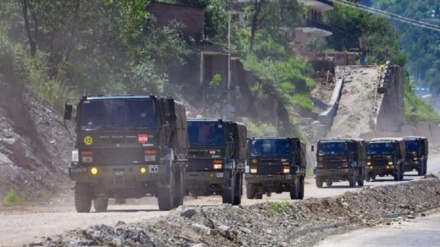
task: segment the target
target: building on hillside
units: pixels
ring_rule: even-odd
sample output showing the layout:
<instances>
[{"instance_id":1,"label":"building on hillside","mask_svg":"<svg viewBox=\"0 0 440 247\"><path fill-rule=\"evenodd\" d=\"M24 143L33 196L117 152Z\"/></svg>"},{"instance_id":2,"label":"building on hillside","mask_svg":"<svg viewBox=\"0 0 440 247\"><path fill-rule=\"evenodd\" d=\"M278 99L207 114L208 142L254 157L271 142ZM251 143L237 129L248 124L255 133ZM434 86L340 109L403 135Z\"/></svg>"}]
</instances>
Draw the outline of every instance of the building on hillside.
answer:
<instances>
[{"instance_id":1,"label":"building on hillside","mask_svg":"<svg viewBox=\"0 0 440 247\"><path fill-rule=\"evenodd\" d=\"M183 32L183 36L186 40L193 39L197 41L202 40L204 31L204 9L196 7L184 5L176 4L172 4L160 2L151 2L147 8L148 12L154 16L156 20L149 24L148 28L158 28L163 27L169 25L172 21L176 21L184 25L182 32Z\"/></svg>"},{"instance_id":2,"label":"building on hillside","mask_svg":"<svg viewBox=\"0 0 440 247\"><path fill-rule=\"evenodd\" d=\"M307 19L304 21L302 26L295 28L294 38L295 42L300 44L305 45L309 37L316 35L326 38L325 37L332 35L331 27L323 23L323 13L327 11L333 10L334 6L333 1L325 0L296 0L301 4L305 5L308 9Z\"/></svg>"}]
</instances>

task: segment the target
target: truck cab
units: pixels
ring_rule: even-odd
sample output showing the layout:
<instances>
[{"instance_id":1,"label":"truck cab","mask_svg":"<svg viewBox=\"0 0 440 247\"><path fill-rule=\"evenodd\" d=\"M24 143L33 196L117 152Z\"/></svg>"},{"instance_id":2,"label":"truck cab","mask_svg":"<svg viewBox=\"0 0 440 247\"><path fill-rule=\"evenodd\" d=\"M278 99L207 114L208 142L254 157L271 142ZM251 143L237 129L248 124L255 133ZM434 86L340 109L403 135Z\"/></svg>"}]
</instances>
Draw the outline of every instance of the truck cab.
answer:
<instances>
[{"instance_id":1,"label":"truck cab","mask_svg":"<svg viewBox=\"0 0 440 247\"><path fill-rule=\"evenodd\" d=\"M367 142L367 165L368 167L367 180L375 180L376 176L385 177L383 176L392 175L395 181L399 181L403 180L404 174L404 166L405 144L404 140L401 138L376 138Z\"/></svg>"},{"instance_id":2,"label":"truck cab","mask_svg":"<svg viewBox=\"0 0 440 247\"><path fill-rule=\"evenodd\" d=\"M187 123L190 148L188 152L188 164L185 170L185 189L187 193L196 196L222 195L222 203L227 203L238 206L241 202L244 169L246 160L247 130L244 125L236 122L219 119L188 119Z\"/></svg>"},{"instance_id":3,"label":"truck cab","mask_svg":"<svg viewBox=\"0 0 440 247\"><path fill-rule=\"evenodd\" d=\"M90 212L92 201L96 211L103 211L107 210L109 198L124 200L128 198L140 198L148 195L157 197L159 209L168 210L183 204L183 174L187 161L188 139L187 135L185 110L184 106L170 98L151 96L85 96L81 98L76 108L76 143L72 155L72 162L69 171L70 178L75 182L74 195L75 207L78 212ZM73 106L66 103L64 119L71 119Z\"/></svg>"},{"instance_id":4,"label":"truck cab","mask_svg":"<svg viewBox=\"0 0 440 247\"><path fill-rule=\"evenodd\" d=\"M407 136L403 138L405 142L405 161L404 163L405 171L411 171L415 169L418 173L419 176L426 175L427 171L428 149L428 138L421 136Z\"/></svg>"},{"instance_id":5,"label":"truck cab","mask_svg":"<svg viewBox=\"0 0 440 247\"><path fill-rule=\"evenodd\" d=\"M289 192L291 199L304 199L304 182L307 163L306 158L306 152L305 145L299 138L289 137L259 137L248 140L249 156L247 163L245 175L247 192L246 193L248 199L262 199L263 194L269 195L273 192L278 193Z\"/></svg>"},{"instance_id":6,"label":"truck cab","mask_svg":"<svg viewBox=\"0 0 440 247\"><path fill-rule=\"evenodd\" d=\"M320 189L325 181L328 187L332 186L333 182L348 181L350 187L356 187L356 181L359 186L364 186L366 161L366 142L361 139L327 139L318 141L316 154L317 160L317 164L314 170L316 185Z\"/></svg>"}]
</instances>

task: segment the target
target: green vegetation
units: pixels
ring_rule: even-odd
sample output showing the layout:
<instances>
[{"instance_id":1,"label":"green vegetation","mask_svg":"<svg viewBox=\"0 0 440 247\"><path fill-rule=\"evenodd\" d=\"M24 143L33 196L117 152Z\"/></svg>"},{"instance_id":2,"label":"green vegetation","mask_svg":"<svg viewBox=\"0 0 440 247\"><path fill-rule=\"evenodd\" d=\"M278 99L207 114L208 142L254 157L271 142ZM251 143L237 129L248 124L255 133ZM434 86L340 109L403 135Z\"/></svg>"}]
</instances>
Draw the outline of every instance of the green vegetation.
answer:
<instances>
[{"instance_id":1,"label":"green vegetation","mask_svg":"<svg viewBox=\"0 0 440 247\"><path fill-rule=\"evenodd\" d=\"M25 200L24 199L16 190L12 189L10 189L7 195L3 198L2 203L2 205L6 206L21 205L25 204Z\"/></svg>"},{"instance_id":2,"label":"green vegetation","mask_svg":"<svg viewBox=\"0 0 440 247\"><path fill-rule=\"evenodd\" d=\"M396 21L392 21L393 26L395 26L400 33L399 43L403 50L408 55L408 66L409 72L417 78L421 79L420 84L429 87L435 95L440 95L440 85L439 81L440 75L440 45L440 32L419 27ZM440 26L440 2L437 0L404 0L398 1L378 0L374 2L373 6L379 9L420 21L426 22Z\"/></svg>"},{"instance_id":3,"label":"green vegetation","mask_svg":"<svg viewBox=\"0 0 440 247\"><path fill-rule=\"evenodd\" d=\"M243 122L246 126L248 131L248 135L251 136L255 137L268 136L277 136L278 131L276 127L270 124L266 123L256 123L253 121L246 119L245 118Z\"/></svg>"},{"instance_id":4,"label":"green vegetation","mask_svg":"<svg viewBox=\"0 0 440 247\"><path fill-rule=\"evenodd\" d=\"M275 202L277 201L271 201L266 203L271 207L271 209L277 213L281 213L285 211L285 209L291 206L291 203L287 201Z\"/></svg>"}]
</instances>

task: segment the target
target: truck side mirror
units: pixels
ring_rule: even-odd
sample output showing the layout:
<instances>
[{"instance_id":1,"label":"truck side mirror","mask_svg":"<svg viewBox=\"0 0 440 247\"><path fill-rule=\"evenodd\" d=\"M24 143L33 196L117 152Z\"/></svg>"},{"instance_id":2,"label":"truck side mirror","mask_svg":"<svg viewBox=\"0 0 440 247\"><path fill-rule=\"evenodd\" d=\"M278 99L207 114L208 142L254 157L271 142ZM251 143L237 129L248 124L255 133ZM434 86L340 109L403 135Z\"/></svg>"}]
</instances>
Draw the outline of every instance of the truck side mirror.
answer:
<instances>
[{"instance_id":1,"label":"truck side mirror","mask_svg":"<svg viewBox=\"0 0 440 247\"><path fill-rule=\"evenodd\" d=\"M71 104L67 104L66 102L65 106L64 115L64 119L67 120L71 120L73 108L73 105Z\"/></svg>"}]
</instances>

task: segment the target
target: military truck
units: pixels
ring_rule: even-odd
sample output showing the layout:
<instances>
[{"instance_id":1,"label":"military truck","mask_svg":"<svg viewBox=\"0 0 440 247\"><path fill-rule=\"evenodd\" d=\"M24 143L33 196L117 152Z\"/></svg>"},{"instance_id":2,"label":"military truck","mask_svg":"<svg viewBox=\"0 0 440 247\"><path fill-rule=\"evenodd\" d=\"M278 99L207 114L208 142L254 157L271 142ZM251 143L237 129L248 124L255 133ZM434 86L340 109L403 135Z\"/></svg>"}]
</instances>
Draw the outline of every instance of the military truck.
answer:
<instances>
[{"instance_id":1,"label":"military truck","mask_svg":"<svg viewBox=\"0 0 440 247\"><path fill-rule=\"evenodd\" d=\"M426 175L427 171L428 149L428 138L421 136L407 136L403 138L405 142L405 161L404 163L405 171L417 170L419 176Z\"/></svg>"},{"instance_id":2,"label":"military truck","mask_svg":"<svg viewBox=\"0 0 440 247\"><path fill-rule=\"evenodd\" d=\"M218 119L188 119L187 123L188 127L188 134L190 147L188 153L188 164L185 170L185 189L189 195L197 196L222 195L222 202L238 206L241 202L244 168L245 169L247 137L247 130L245 126L239 123Z\"/></svg>"},{"instance_id":3,"label":"military truck","mask_svg":"<svg viewBox=\"0 0 440 247\"><path fill-rule=\"evenodd\" d=\"M366 174L365 170L366 166L366 141L361 139L349 139L328 139L320 140L317 145L316 156L317 164L314 170L316 185L319 189L323 186L323 182L326 182L327 187L332 187L333 182L348 181L350 187L355 187L357 182L358 186L363 186Z\"/></svg>"},{"instance_id":4,"label":"military truck","mask_svg":"<svg viewBox=\"0 0 440 247\"><path fill-rule=\"evenodd\" d=\"M392 175L395 181L399 181L403 180L404 174L405 145L403 138L384 137L382 138L374 138L367 142L367 164L368 168L367 177L367 181L374 181L377 176L383 177L388 175Z\"/></svg>"},{"instance_id":5,"label":"military truck","mask_svg":"<svg viewBox=\"0 0 440 247\"><path fill-rule=\"evenodd\" d=\"M291 137L259 137L248 140L249 156L247 163L245 173L246 187L246 195L248 199L262 199L264 193L269 196L273 192L278 193L289 192L291 199L304 199L304 181L307 163L306 158L306 150L305 145L299 138Z\"/></svg>"},{"instance_id":6,"label":"military truck","mask_svg":"<svg viewBox=\"0 0 440 247\"><path fill-rule=\"evenodd\" d=\"M157 197L159 210L169 210L183 204L184 192L184 168L187 163L188 139L185 107L172 98L151 96L85 96L81 98L76 108L76 143L72 155L72 162L69 171L70 178L75 181L74 194L75 205L77 212L90 212L92 201L96 211L107 211L109 198L114 198L121 202L128 198L140 198L148 195ZM66 104L64 118L72 119L73 104Z\"/></svg>"}]
</instances>

